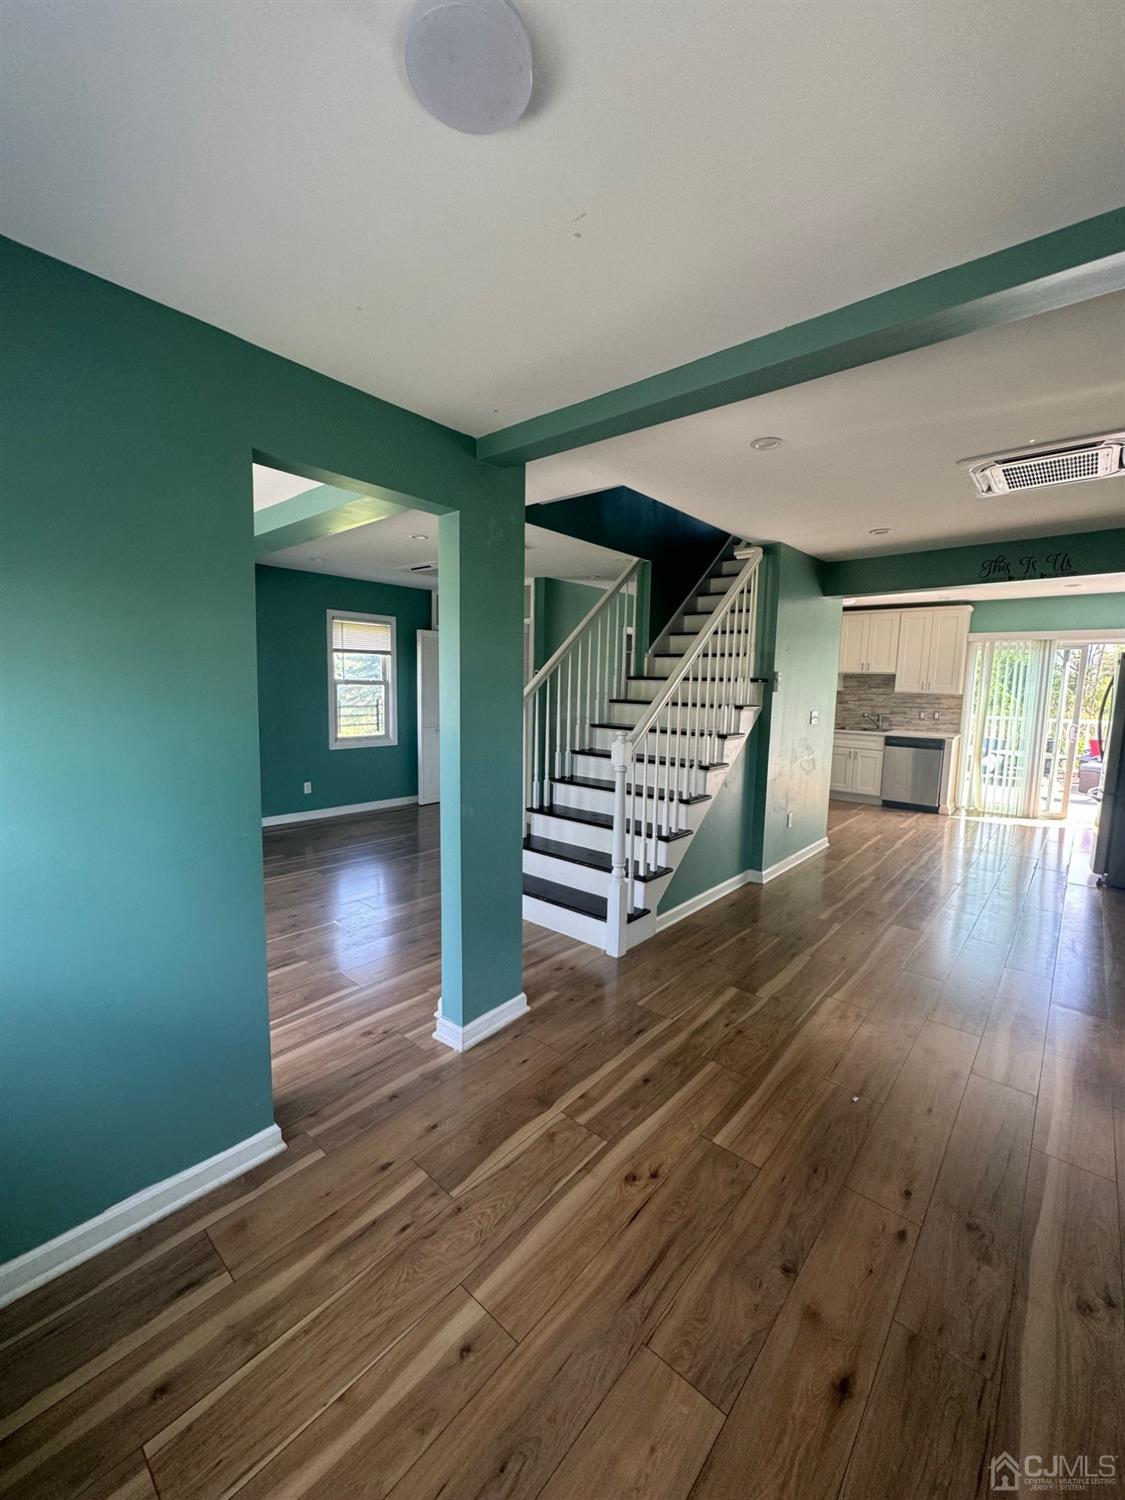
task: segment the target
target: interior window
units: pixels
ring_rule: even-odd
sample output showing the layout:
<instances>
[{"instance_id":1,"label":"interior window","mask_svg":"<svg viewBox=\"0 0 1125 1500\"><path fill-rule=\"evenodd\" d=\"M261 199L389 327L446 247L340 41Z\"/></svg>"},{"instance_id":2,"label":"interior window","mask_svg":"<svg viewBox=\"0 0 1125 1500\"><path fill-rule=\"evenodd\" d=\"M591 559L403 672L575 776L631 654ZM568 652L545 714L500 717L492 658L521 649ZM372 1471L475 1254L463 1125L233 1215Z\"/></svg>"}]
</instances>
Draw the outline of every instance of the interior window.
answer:
<instances>
[{"instance_id":1,"label":"interior window","mask_svg":"<svg viewBox=\"0 0 1125 1500\"><path fill-rule=\"evenodd\" d=\"M369 747L396 743L395 620L391 617L328 611L328 669L331 748Z\"/></svg>"}]
</instances>

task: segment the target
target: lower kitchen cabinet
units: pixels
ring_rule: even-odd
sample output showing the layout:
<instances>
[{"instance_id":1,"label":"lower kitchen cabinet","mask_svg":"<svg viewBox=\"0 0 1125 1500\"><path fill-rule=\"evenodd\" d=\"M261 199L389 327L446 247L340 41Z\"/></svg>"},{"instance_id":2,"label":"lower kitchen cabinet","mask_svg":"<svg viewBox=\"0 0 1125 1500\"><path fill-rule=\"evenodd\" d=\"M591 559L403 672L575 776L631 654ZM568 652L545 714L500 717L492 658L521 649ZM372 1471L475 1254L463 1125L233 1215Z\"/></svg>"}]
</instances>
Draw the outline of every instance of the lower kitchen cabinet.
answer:
<instances>
[{"instance_id":1,"label":"lower kitchen cabinet","mask_svg":"<svg viewBox=\"0 0 1125 1500\"><path fill-rule=\"evenodd\" d=\"M881 740L876 746L861 736L850 739L845 733L834 738L830 784L831 792L848 793L860 797L881 798L883 751Z\"/></svg>"}]
</instances>

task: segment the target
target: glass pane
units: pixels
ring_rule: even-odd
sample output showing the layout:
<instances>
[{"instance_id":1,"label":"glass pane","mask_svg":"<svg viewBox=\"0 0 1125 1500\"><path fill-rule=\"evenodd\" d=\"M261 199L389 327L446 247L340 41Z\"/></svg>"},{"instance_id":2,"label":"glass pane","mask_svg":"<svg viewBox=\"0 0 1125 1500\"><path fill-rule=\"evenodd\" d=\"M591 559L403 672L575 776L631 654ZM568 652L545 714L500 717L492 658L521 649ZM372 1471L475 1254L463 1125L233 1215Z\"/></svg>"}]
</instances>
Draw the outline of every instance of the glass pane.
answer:
<instances>
[{"instance_id":1,"label":"glass pane","mask_svg":"<svg viewBox=\"0 0 1125 1500\"><path fill-rule=\"evenodd\" d=\"M338 683L336 687L337 739L355 739L381 736L386 733L386 690L384 684Z\"/></svg>"},{"instance_id":2,"label":"glass pane","mask_svg":"<svg viewBox=\"0 0 1125 1500\"><path fill-rule=\"evenodd\" d=\"M386 681L385 660L384 656L367 653L348 651L335 651L333 655L333 667L335 679L339 681Z\"/></svg>"},{"instance_id":3,"label":"glass pane","mask_svg":"<svg viewBox=\"0 0 1125 1500\"><path fill-rule=\"evenodd\" d=\"M390 624L377 622L337 619L332 620L332 645L335 650L344 649L365 652L390 652L392 644L392 633Z\"/></svg>"}]
</instances>

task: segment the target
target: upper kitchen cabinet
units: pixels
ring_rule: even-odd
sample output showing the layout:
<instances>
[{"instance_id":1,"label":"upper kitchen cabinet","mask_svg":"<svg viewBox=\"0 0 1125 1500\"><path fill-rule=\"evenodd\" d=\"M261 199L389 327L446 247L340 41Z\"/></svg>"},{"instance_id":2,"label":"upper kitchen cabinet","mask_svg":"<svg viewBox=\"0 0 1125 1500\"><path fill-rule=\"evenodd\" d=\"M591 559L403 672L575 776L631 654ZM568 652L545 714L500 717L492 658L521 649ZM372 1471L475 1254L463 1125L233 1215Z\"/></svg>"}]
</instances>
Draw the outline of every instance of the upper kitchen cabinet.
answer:
<instances>
[{"instance_id":1,"label":"upper kitchen cabinet","mask_svg":"<svg viewBox=\"0 0 1125 1500\"><path fill-rule=\"evenodd\" d=\"M956 695L962 693L969 627L972 606L952 606L941 608L901 611L894 687L896 692Z\"/></svg>"},{"instance_id":2,"label":"upper kitchen cabinet","mask_svg":"<svg viewBox=\"0 0 1125 1500\"><path fill-rule=\"evenodd\" d=\"M890 674L897 670L901 612L892 610L846 611L842 618L841 646L838 670L842 673Z\"/></svg>"}]
</instances>

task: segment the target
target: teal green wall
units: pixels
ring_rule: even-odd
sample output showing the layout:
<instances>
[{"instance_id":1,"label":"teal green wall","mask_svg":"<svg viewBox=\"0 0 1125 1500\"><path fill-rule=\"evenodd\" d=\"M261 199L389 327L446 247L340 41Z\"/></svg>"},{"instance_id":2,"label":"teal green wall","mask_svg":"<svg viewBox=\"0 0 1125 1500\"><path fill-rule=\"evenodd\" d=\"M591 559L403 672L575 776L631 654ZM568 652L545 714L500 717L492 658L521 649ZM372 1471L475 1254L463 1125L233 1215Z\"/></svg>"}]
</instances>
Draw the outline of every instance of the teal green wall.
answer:
<instances>
[{"instance_id":1,"label":"teal green wall","mask_svg":"<svg viewBox=\"0 0 1125 1500\"><path fill-rule=\"evenodd\" d=\"M259 564L255 570L256 598L259 726L262 810L265 817L417 795L416 631L430 626L432 596L429 591ZM333 750L329 745L326 617L329 609L393 616L396 620L397 745ZM305 780L313 783L312 795L302 793Z\"/></svg>"},{"instance_id":2,"label":"teal green wall","mask_svg":"<svg viewBox=\"0 0 1125 1500\"><path fill-rule=\"evenodd\" d=\"M442 1009L455 1021L467 1020L520 992L520 719L524 476L476 463L472 440L20 246L0 239L0 436L6 497L0 511L0 702L4 718L0 784L0 1142L4 1187L0 1258L15 1255L267 1127L271 1121L260 831L251 461L273 461L319 482L438 512L443 599Z\"/></svg>"},{"instance_id":3,"label":"teal green wall","mask_svg":"<svg viewBox=\"0 0 1125 1500\"><path fill-rule=\"evenodd\" d=\"M1125 630L1125 593L1111 594L1069 594L1053 597L985 601L975 600L970 629L974 632L1007 632L1015 636L1025 632L1090 630L1095 632Z\"/></svg>"},{"instance_id":4,"label":"teal green wall","mask_svg":"<svg viewBox=\"0 0 1125 1500\"><path fill-rule=\"evenodd\" d=\"M746 746L697 831L660 905L666 911L750 869L763 870L825 836L841 614L840 602L821 595L818 561L784 545L766 547L759 582L759 673L764 676L779 673L777 693L766 688L763 709ZM808 724L811 709L819 710L819 725ZM787 813L794 814L794 827L786 828Z\"/></svg>"},{"instance_id":5,"label":"teal green wall","mask_svg":"<svg viewBox=\"0 0 1125 1500\"><path fill-rule=\"evenodd\" d=\"M761 864L754 867L767 869L824 837L826 832L841 621L841 603L821 594L818 562L792 548L778 546L778 603L773 668L780 684L772 703L762 834ZM810 725L810 712L819 713L819 724ZM787 814L793 815L793 827L786 827Z\"/></svg>"},{"instance_id":6,"label":"teal green wall","mask_svg":"<svg viewBox=\"0 0 1125 1500\"><path fill-rule=\"evenodd\" d=\"M535 660L536 669L542 665L565 640L585 616L604 595L604 591L598 587L550 578L536 579Z\"/></svg>"}]
</instances>

